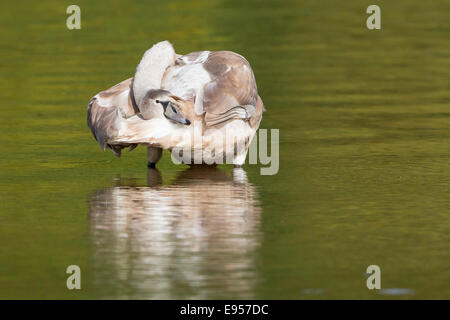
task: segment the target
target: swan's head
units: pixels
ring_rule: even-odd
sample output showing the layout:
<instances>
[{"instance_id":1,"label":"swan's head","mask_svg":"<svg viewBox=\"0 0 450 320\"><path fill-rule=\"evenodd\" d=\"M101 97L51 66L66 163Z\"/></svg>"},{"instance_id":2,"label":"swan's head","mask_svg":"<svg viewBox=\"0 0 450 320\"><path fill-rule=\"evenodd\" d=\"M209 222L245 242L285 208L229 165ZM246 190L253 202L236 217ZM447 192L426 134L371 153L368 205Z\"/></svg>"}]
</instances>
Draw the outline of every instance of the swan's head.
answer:
<instances>
[{"instance_id":1,"label":"swan's head","mask_svg":"<svg viewBox=\"0 0 450 320\"><path fill-rule=\"evenodd\" d=\"M187 119L181 110L180 105L180 99L174 96L168 91L160 89L153 89L148 91L142 100L139 106L140 113L143 118L147 120L157 118L162 118L164 117L172 121L186 125L190 125L191 121Z\"/></svg>"}]
</instances>

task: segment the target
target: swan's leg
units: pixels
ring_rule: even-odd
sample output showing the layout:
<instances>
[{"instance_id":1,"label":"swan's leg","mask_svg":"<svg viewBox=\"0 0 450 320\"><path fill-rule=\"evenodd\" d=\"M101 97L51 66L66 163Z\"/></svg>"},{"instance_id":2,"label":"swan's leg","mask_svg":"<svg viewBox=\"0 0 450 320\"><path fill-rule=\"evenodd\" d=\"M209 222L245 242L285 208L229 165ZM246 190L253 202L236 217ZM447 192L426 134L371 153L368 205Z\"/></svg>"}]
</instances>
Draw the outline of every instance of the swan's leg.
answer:
<instances>
[{"instance_id":1,"label":"swan's leg","mask_svg":"<svg viewBox=\"0 0 450 320\"><path fill-rule=\"evenodd\" d=\"M242 167L245 162L246 157L248 149L246 148L245 150L241 150L241 152L234 156L233 161L234 167L237 168L242 168Z\"/></svg>"},{"instance_id":2,"label":"swan's leg","mask_svg":"<svg viewBox=\"0 0 450 320\"><path fill-rule=\"evenodd\" d=\"M147 148L148 168L154 168L156 167L156 163L161 159L162 155L162 148L148 146L150 147Z\"/></svg>"},{"instance_id":3,"label":"swan's leg","mask_svg":"<svg viewBox=\"0 0 450 320\"><path fill-rule=\"evenodd\" d=\"M147 186L152 187L158 186L162 184L162 176L158 169L154 168L149 168L147 174L147 178L148 178L147 182Z\"/></svg>"},{"instance_id":4,"label":"swan's leg","mask_svg":"<svg viewBox=\"0 0 450 320\"><path fill-rule=\"evenodd\" d=\"M229 140L233 142L233 145L229 145L227 149L229 150L229 147L232 146L233 154L234 152L233 159L233 163L235 168L241 168L245 162L250 145L250 142L253 135L253 133L247 133L243 132L242 131L242 135L237 141Z\"/></svg>"},{"instance_id":5,"label":"swan's leg","mask_svg":"<svg viewBox=\"0 0 450 320\"><path fill-rule=\"evenodd\" d=\"M232 177L233 175L233 180L235 183L244 184L248 183L248 181L246 173L242 167L235 167L233 170Z\"/></svg>"}]
</instances>

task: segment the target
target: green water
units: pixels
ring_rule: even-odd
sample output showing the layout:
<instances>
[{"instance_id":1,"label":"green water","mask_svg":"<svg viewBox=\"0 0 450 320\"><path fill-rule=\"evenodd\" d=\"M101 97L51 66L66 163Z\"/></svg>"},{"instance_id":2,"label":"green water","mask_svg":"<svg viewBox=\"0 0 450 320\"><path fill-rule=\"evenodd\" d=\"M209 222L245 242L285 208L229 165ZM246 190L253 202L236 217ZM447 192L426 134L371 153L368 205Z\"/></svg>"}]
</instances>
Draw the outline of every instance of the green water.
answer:
<instances>
[{"instance_id":1,"label":"green water","mask_svg":"<svg viewBox=\"0 0 450 320\"><path fill-rule=\"evenodd\" d=\"M368 31L365 10L372 1L176 1L76 1L81 8L81 30L66 30L66 2L46 1L3 1L0 6L0 137L2 153L0 163L0 298L50 299L109 298L286 298L290 299L359 298L368 299L391 298L450 298L450 162L450 1L376 1L381 8L381 30ZM274 176L261 176L259 165L245 165L247 178L236 184L228 165L215 170L199 170L173 164L166 153L156 172L146 170L145 150L141 147L117 160L110 152L102 152L86 126L86 105L92 95L131 76L143 52L157 41L169 39L179 54L199 50L233 50L247 57L254 69L260 94L267 109L260 128L280 128L280 171ZM365 269L372 264L381 266L381 292L366 289ZM82 271L81 290L66 289L66 271L68 265L79 265Z\"/></svg>"}]
</instances>

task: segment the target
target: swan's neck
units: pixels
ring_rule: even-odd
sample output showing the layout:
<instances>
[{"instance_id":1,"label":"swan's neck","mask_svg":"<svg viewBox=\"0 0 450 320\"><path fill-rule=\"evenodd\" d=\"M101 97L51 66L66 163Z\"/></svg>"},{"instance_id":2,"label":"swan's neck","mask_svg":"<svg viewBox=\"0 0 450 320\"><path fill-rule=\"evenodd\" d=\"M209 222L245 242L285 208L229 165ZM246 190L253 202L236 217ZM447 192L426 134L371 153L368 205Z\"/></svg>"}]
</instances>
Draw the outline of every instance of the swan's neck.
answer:
<instances>
[{"instance_id":1,"label":"swan's neck","mask_svg":"<svg viewBox=\"0 0 450 320\"><path fill-rule=\"evenodd\" d=\"M176 55L172 45L167 41L163 41L154 45L153 47L146 51L139 64L137 67L133 82L133 91L135 100L138 106L139 107L148 90L153 89L160 89L163 75L168 67L174 63Z\"/></svg>"}]
</instances>

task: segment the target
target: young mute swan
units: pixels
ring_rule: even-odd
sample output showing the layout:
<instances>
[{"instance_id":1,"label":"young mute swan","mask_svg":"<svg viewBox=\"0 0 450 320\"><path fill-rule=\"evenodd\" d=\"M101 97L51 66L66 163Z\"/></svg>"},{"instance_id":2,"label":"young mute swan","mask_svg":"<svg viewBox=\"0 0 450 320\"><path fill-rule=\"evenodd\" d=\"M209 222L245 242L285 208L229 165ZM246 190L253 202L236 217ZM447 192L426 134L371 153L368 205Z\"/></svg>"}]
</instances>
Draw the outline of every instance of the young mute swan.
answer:
<instances>
[{"instance_id":1,"label":"young mute swan","mask_svg":"<svg viewBox=\"0 0 450 320\"><path fill-rule=\"evenodd\" d=\"M245 58L233 52L227 51L203 51L180 55L176 54L171 44L167 40L156 44L145 53L136 70L135 76L99 93L89 101L87 113L87 122L95 138L103 149L110 148L116 156L121 156L121 149L127 147L133 149L140 144L148 147L148 165L153 168L162 156L162 149L171 150L173 159L188 164L212 164L231 163L238 167L244 163L250 142L259 126L264 109L262 100L259 96L253 71Z\"/></svg>"}]
</instances>

